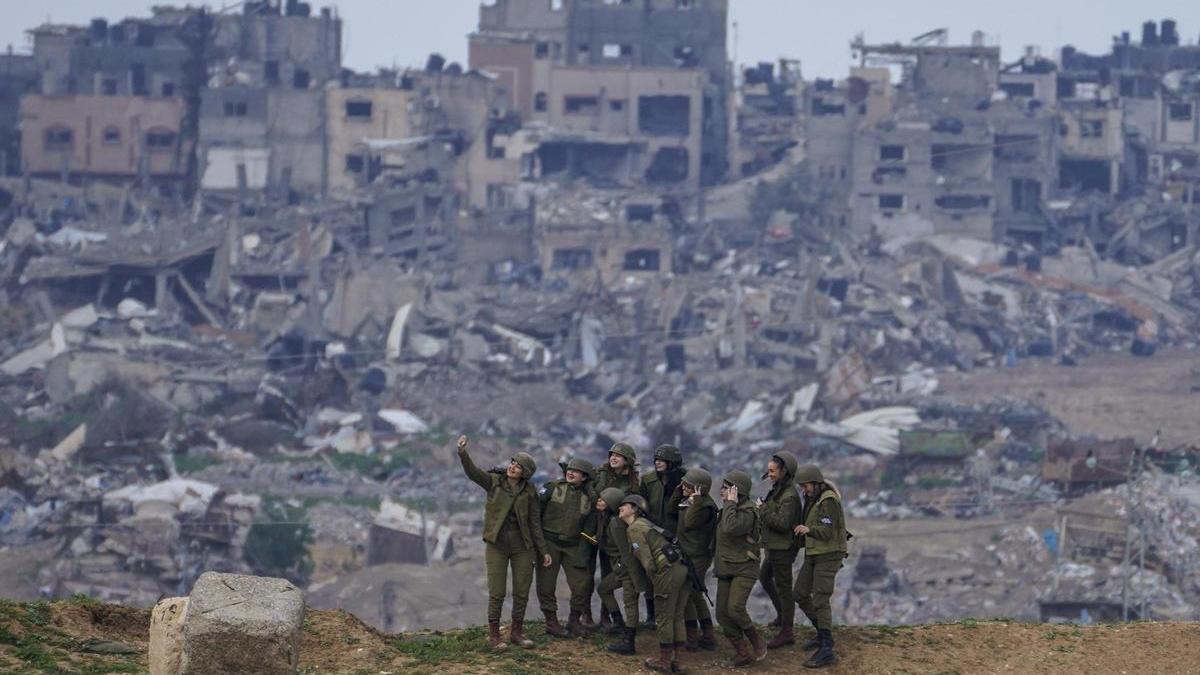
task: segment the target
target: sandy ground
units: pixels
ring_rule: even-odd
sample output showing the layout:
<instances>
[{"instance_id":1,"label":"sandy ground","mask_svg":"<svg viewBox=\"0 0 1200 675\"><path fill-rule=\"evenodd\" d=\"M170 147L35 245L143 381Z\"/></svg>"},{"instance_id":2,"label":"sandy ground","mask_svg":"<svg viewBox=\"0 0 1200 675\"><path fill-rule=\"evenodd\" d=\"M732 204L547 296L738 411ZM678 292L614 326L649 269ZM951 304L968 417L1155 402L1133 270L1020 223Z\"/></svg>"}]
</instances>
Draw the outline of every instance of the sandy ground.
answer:
<instances>
[{"instance_id":1,"label":"sandy ground","mask_svg":"<svg viewBox=\"0 0 1200 675\"><path fill-rule=\"evenodd\" d=\"M1043 407L1064 421L1074 434L1088 434L1106 438L1133 436L1140 443L1147 443L1161 429L1160 447L1169 448L1187 444L1200 444L1200 351L1168 350L1149 358L1139 358L1126 353L1100 353L1087 358L1076 367L1067 367L1048 360L1024 360L1012 368L940 375L939 395L966 402L982 402L1004 397L1024 399Z\"/></svg>"}]
</instances>

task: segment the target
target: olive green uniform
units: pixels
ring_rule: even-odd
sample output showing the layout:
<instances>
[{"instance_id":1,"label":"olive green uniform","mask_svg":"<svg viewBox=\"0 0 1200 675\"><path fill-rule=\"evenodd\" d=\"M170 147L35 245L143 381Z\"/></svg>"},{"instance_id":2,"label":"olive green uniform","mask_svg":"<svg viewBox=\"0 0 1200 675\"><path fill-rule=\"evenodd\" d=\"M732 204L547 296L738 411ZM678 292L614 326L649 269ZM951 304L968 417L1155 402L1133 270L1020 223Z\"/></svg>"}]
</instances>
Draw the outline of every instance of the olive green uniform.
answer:
<instances>
[{"instance_id":1,"label":"olive green uniform","mask_svg":"<svg viewBox=\"0 0 1200 675\"><path fill-rule=\"evenodd\" d=\"M615 596L615 590L623 588L627 583L630 587L629 593L636 599L636 592L632 588L632 582L628 577L619 563L620 557L620 550L617 545L617 535L614 531L619 526L624 530L624 524L614 514L615 507L610 507L605 511L597 514L597 521L596 537L599 551L610 558L618 561L618 565L600 580L597 591L605 611L611 613L618 612L620 608ZM636 612L636 602L634 606Z\"/></svg>"},{"instance_id":2,"label":"olive green uniform","mask_svg":"<svg viewBox=\"0 0 1200 675\"><path fill-rule=\"evenodd\" d=\"M847 550L845 521L839 495L834 489L826 488L824 492L804 506L803 520L809 531L805 538L805 559L795 583L794 596L799 607L818 630L831 630L833 621L830 600L835 588L835 578L843 563Z\"/></svg>"},{"instance_id":3,"label":"olive green uniform","mask_svg":"<svg viewBox=\"0 0 1200 675\"><path fill-rule=\"evenodd\" d=\"M716 607L717 620L726 636L731 640L742 640L753 626L747 607L747 602L757 580L760 552L760 523L755 505L745 496L741 496L737 504L726 503L719 513L716 530L715 545L715 574L718 580Z\"/></svg>"},{"instance_id":4,"label":"olive green uniform","mask_svg":"<svg viewBox=\"0 0 1200 675\"><path fill-rule=\"evenodd\" d=\"M552 561L549 567L538 565L536 569L537 594L540 608L544 614L557 613L556 587L560 568L565 575L571 595L569 608L573 612L586 612L591 590L590 586L589 563L593 548L579 533L594 530L595 496L587 482L577 487L564 480L548 482L540 492L541 518L547 549Z\"/></svg>"},{"instance_id":5,"label":"olive green uniform","mask_svg":"<svg viewBox=\"0 0 1200 675\"><path fill-rule=\"evenodd\" d=\"M801 500L792 478L794 467L774 484L758 510L763 530L766 556L759 575L759 580L772 603L781 622L781 626L789 627L794 624L795 609L792 582L792 569L800 547L798 538L794 535L794 527L799 523L801 511Z\"/></svg>"},{"instance_id":6,"label":"olive green uniform","mask_svg":"<svg viewBox=\"0 0 1200 675\"><path fill-rule=\"evenodd\" d=\"M623 475L618 475L608 463L596 469L593 481L593 489L597 495L609 487L619 489L627 495L632 494L639 494L638 475L632 463L627 466L627 472ZM599 555L599 566L601 579L607 578L613 571L615 562L619 559L601 548ZM616 537L624 543L625 538L624 533L625 525L616 518L616 505L609 505L612 512L613 531L620 530ZM589 559L589 574L594 580L596 565L596 557L594 553ZM635 621L637 616L636 610L632 615L626 614L627 621L632 617ZM590 601L590 587L588 595Z\"/></svg>"},{"instance_id":7,"label":"olive green uniform","mask_svg":"<svg viewBox=\"0 0 1200 675\"><path fill-rule=\"evenodd\" d=\"M687 595L685 586L688 582L688 572L682 561L670 562L664 550L667 540L662 534L653 528L649 520L638 517L628 528L628 537L632 551L641 568L652 579L652 589L655 599L655 619L659 644L665 646L684 642L686 638L684 616Z\"/></svg>"},{"instance_id":8,"label":"olive green uniform","mask_svg":"<svg viewBox=\"0 0 1200 675\"><path fill-rule=\"evenodd\" d=\"M512 614L514 621L523 621L537 560L547 549L542 530L540 505L536 491L528 481L523 480L513 487L506 476L488 472L477 467L465 451L459 455L465 474L474 482L487 491L483 535L486 546L485 557L489 595L488 620L499 620L506 593L508 569L511 565L513 581L512 590L513 601Z\"/></svg>"},{"instance_id":9,"label":"olive green uniform","mask_svg":"<svg viewBox=\"0 0 1200 675\"><path fill-rule=\"evenodd\" d=\"M637 493L642 495L647 501L649 508L647 515L653 523L675 533L678 527L679 503L683 493L679 488L682 472L677 469L672 470L677 473L669 494L667 490L667 485L664 481L664 476L655 471L651 471L642 475Z\"/></svg>"},{"instance_id":10,"label":"olive green uniform","mask_svg":"<svg viewBox=\"0 0 1200 675\"><path fill-rule=\"evenodd\" d=\"M716 504L708 494L703 494L691 504L686 500L680 503L679 512L679 528L676 534L682 551L692 563L700 578L704 580L713 561L714 536L718 512ZM689 595L685 615L686 621L710 621L712 616L702 591L692 589Z\"/></svg>"}]
</instances>

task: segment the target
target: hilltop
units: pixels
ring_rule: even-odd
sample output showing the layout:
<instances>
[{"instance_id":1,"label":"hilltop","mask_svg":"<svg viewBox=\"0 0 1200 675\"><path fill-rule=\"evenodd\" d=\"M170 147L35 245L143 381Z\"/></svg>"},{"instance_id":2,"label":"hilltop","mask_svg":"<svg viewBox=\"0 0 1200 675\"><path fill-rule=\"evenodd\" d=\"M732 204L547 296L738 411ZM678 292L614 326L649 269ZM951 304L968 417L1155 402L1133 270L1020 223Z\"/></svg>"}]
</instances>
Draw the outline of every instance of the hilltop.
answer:
<instances>
[{"instance_id":1,"label":"hilltop","mask_svg":"<svg viewBox=\"0 0 1200 675\"><path fill-rule=\"evenodd\" d=\"M844 628L837 633L841 662L826 673L972 673L993 672L1079 674L1139 672L1200 673L1200 623L1144 623L1092 626L1028 624L1004 620L982 621L967 619L957 623L899 627L877 626ZM432 673L451 668L456 672L550 673L641 673L641 658L618 657L603 651L601 637L578 641L552 640L535 623L529 632L538 645L534 651L511 650L495 656L486 651L483 629L390 635L377 631L345 611L309 610L304 625L300 672L381 674L403 672ZM146 671L150 612L78 598L56 603L17 603L0 600L0 673L130 673ZM745 672L772 673L796 672L801 654L798 647L770 653L767 660ZM685 665L694 673L721 672L730 652L726 648L714 653L689 654ZM641 650L649 655L654 637L645 631L639 641Z\"/></svg>"}]
</instances>

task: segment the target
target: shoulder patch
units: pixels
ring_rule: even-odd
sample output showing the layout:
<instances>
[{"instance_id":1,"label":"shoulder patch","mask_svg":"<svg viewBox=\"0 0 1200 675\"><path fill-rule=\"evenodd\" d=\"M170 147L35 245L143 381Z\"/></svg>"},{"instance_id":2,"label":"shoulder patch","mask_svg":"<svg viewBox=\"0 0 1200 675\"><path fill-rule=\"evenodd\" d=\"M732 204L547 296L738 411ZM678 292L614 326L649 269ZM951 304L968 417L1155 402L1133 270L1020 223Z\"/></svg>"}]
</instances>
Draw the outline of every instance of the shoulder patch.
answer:
<instances>
[{"instance_id":1,"label":"shoulder patch","mask_svg":"<svg viewBox=\"0 0 1200 675\"><path fill-rule=\"evenodd\" d=\"M542 495L546 494L548 491L548 487L546 486L542 486L538 492L538 493Z\"/></svg>"},{"instance_id":2,"label":"shoulder patch","mask_svg":"<svg viewBox=\"0 0 1200 675\"><path fill-rule=\"evenodd\" d=\"M827 525L831 525L833 524L832 520L828 517L822 517L820 520L821 523Z\"/></svg>"},{"instance_id":3,"label":"shoulder patch","mask_svg":"<svg viewBox=\"0 0 1200 675\"><path fill-rule=\"evenodd\" d=\"M631 545L632 550L636 552L637 551L638 551L640 547L638 542L632 542Z\"/></svg>"}]
</instances>

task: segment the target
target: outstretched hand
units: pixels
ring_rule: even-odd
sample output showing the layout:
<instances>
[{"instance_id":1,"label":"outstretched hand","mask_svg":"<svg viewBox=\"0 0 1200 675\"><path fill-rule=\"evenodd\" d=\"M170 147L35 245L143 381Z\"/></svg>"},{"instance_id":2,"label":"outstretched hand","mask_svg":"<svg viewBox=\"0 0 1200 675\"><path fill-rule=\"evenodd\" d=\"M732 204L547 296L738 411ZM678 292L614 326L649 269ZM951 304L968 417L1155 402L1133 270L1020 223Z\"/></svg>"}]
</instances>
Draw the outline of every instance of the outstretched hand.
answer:
<instances>
[{"instance_id":1,"label":"outstretched hand","mask_svg":"<svg viewBox=\"0 0 1200 675\"><path fill-rule=\"evenodd\" d=\"M457 450L460 455L466 452L467 447L469 441L467 435L460 435L457 441Z\"/></svg>"}]
</instances>

